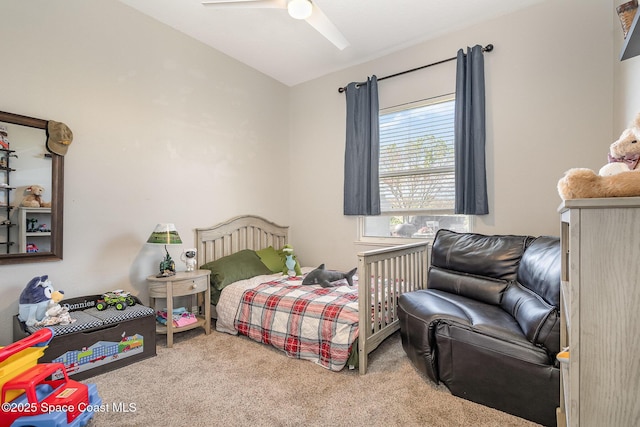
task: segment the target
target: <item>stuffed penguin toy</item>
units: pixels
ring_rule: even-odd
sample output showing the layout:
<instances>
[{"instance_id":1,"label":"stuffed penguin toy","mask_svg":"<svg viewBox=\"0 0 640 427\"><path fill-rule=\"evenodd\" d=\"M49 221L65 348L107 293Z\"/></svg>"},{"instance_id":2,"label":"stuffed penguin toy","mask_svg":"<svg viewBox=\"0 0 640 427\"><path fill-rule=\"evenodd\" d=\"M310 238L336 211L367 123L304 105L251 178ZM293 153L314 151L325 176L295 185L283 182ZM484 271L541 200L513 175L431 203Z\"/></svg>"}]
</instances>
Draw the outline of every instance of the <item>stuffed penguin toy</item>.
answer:
<instances>
[{"instance_id":1,"label":"stuffed penguin toy","mask_svg":"<svg viewBox=\"0 0 640 427\"><path fill-rule=\"evenodd\" d=\"M63 291L54 291L51 283L48 279L48 275L43 276L34 277L27 285L20 295L19 304L19 312L18 317L20 321L25 322L27 326L33 326L44 318L49 307L49 302L52 301L56 303L63 299Z\"/></svg>"}]
</instances>

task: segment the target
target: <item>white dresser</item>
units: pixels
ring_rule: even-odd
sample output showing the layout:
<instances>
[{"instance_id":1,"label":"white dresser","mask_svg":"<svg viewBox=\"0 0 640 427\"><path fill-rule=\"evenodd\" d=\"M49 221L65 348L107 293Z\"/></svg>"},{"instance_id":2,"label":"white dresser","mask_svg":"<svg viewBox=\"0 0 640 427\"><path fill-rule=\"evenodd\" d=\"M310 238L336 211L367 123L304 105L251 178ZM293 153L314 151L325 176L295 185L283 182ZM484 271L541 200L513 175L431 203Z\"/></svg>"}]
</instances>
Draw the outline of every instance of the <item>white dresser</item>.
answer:
<instances>
[{"instance_id":1,"label":"white dresser","mask_svg":"<svg viewBox=\"0 0 640 427\"><path fill-rule=\"evenodd\" d=\"M580 199L566 201L558 208L561 215L562 267L561 304L562 316L561 347L569 347L569 361L564 367L561 379L561 401L558 413L558 426L617 426L640 426L640 197L628 198Z\"/></svg>"}]
</instances>

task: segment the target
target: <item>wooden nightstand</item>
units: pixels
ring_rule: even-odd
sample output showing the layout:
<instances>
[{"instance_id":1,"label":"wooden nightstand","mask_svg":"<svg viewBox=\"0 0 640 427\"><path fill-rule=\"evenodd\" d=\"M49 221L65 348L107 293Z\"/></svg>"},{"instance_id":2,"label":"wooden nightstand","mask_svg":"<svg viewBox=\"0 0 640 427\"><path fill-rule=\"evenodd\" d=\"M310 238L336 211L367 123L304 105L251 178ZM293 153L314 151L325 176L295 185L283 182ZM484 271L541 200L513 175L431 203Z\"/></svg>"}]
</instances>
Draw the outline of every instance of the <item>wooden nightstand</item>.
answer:
<instances>
[{"instance_id":1,"label":"wooden nightstand","mask_svg":"<svg viewBox=\"0 0 640 427\"><path fill-rule=\"evenodd\" d=\"M173 334L179 332L189 330L198 327L203 327L206 334L209 334L211 329L210 308L210 270L196 270L192 272L179 272L172 276L164 277L149 276L147 279L150 283L149 291L150 305L155 310L166 308L164 307L157 308L157 299L165 299L168 316L167 326L157 323L156 330L158 334L167 334L167 347L172 347L173 343ZM196 300L199 313L195 313L197 318L197 322L181 327L174 326L169 314L173 312L173 297L193 295ZM188 305L187 309L191 311L192 305Z\"/></svg>"}]
</instances>

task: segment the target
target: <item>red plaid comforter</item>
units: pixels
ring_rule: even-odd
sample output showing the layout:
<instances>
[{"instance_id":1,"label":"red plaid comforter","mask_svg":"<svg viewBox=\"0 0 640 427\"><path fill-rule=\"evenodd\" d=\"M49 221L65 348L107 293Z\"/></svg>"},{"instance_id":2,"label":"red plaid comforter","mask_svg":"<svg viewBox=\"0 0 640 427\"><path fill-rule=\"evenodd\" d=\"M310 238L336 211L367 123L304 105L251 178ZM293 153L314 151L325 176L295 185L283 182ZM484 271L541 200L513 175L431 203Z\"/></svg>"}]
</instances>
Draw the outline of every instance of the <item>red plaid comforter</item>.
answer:
<instances>
[{"instance_id":1,"label":"red plaid comforter","mask_svg":"<svg viewBox=\"0 0 640 427\"><path fill-rule=\"evenodd\" d=\"M285 352L288 356L313 361L332 371L339 371L344 367L349 357L352 345L357 338L359 329L358 308L358 292L357 287L340 286L331 288L322 288L315 286L301 286L301 278L284 278L262 284L244 292L235 320L235 326L239 333L247 336L256 341L271 345Z\"/></svg>"}]
</instances>

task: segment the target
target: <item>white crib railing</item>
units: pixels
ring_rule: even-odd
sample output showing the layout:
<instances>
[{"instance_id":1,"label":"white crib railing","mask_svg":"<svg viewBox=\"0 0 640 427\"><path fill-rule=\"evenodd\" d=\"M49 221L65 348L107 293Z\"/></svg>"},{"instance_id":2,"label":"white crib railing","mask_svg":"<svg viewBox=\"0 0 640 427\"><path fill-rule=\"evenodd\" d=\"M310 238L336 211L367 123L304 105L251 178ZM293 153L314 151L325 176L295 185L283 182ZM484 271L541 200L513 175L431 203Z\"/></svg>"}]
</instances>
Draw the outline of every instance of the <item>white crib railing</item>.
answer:
<instances>
[{"instance_id":1,"label":"white crib railing","mask_svg":"<svg viewBox=\"0 0 640 427\"><path fill-rule=\"evenodd\" d=\"M365 374L367 369L368 354L378 347L383 340L399 329L399 322L397 314L397 300L402 293L425 288L429 258L429 242L418 242L404 245L362 252L358 253L359 263L358 273L359 279L359 340L358 344L359 358L359 374ZM368 281L371 286L365 286Z\"/></svg>"}]
</instances>

